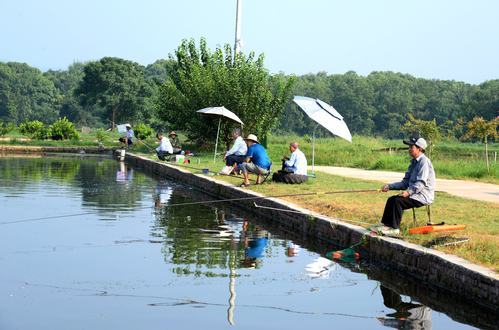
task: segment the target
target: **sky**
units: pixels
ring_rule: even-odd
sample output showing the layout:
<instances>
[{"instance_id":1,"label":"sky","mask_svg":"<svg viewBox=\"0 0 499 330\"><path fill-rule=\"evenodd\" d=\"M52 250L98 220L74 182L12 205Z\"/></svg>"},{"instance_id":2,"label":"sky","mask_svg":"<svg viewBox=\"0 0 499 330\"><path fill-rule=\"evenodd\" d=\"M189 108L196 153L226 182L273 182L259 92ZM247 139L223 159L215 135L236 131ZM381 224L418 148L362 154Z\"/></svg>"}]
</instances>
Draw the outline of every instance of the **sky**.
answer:
<instances>
[{"instance_id":1,"label":"sky","mask_svg":"<svg viewBox=\"0 0 499 330\"><path fill-rule=\"evenodd\" d=\"M489 0L242 0L242 29L243 52L265 53L265 66L273 73L280 72L299 75L323 71L329 74L340 74L351 70L365 76L374 71L391 71L407 73L421 78L455 80L476 84L492 79L499 79L499 1ZM0 62L23 62L43 70L63 70L76 61L84 62L108 56L120 57L146 65L165 58L175 50L183 39L193 38L198 42L201 37L206 38L208 46L212 50L227 43L233 45L235 36L236 0L0 0Z\"/></svg>"}]
</instances>

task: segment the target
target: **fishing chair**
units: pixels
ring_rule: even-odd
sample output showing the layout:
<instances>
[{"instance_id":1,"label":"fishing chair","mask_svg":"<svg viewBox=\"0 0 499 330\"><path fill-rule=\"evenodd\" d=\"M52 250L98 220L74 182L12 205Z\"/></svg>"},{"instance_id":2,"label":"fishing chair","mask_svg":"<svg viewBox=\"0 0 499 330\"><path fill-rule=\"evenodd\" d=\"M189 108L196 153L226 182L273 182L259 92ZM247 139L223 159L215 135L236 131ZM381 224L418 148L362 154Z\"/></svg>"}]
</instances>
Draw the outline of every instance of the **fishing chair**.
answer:
<instances>
[{"instance_id":1,"label":"fishing chair","mask_svg":"<svg viewBox=\"0 0 499 330\"><path fill-rule=\"evenodd\" d=\"M267 174L263 175L262 174L263 179L260 184L266 183L264 182L267 180L271 173L272 163L271 161L270 164L270 165L267 171Z\"/></svg>"},{"instance_id":2,"label":"fishing chair","mask_svg":"<svg viewBox=\"0 0 499 330\"><path fill-rule=\"evenodd\" d=\"M429 205L425 205L426 211L428 218L428 225L429 225L433 224L431 220L431 204L427 204ZM415 208L412 208L413 216L413 221L414 227L417 227L417 221L416 217Z\"/></svg>"}]
</instances>

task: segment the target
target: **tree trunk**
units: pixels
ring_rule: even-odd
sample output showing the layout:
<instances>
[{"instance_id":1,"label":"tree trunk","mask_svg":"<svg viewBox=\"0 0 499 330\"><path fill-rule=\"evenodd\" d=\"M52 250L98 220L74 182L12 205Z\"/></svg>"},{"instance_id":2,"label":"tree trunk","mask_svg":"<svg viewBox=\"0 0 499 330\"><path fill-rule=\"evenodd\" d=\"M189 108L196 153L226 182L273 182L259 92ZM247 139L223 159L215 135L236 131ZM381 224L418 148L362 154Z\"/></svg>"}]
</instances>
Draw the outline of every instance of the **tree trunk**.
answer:
<instances>
[{"instance_id":1,"label":"tree trunk","mask_svg":"<svg viewBox=\"0 0 499 330\"><path fill-rule=\"evenodd\" d=\"M487 171L489 175L490 173L489 162L488 151L488 147L487 138L486 136L484 141L485 143L485 151L486 161Z\"/></svg>"},{"instance_id":2,"label":"tree trunk","mask_svg":"<svg viewBox=\"0 0 499 330\"><path fill-rule=\"evenodd\" d=\"M116 130L115 129L116 124L115 123L116 111L116 107L113 107L112 114L112 131Z\"/></svg>"}]
</instances>

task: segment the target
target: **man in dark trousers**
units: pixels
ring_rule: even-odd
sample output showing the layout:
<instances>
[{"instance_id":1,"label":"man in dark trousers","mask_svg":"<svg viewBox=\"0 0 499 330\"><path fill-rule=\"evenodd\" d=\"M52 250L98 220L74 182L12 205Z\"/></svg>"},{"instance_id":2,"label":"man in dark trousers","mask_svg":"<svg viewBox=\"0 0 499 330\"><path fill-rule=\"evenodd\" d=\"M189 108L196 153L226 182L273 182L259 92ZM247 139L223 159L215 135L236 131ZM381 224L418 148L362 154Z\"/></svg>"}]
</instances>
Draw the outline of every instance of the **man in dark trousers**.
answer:
<instances>
[{"instance_id":1,"label":"man in dark trousers","mask_svg":"<svg viewBox=\"0 0 499 330\"><path fill-rule=\"evenodd\" d=\"M431 204L434 200L435 182L435 174L433 166L429 158L424 153L428 143L418 135L414 135L408 140L402 142L409 146L409 153L412 159L407 171L402 181L384 185L381 189L384 193L390 190L404 190L399 194L388 198L384 211L381 225L375 226L374 230L385 235L398 235L400 232L399 228L404 209L417 208L422 206Z\"/></svg>"}]
</instances>

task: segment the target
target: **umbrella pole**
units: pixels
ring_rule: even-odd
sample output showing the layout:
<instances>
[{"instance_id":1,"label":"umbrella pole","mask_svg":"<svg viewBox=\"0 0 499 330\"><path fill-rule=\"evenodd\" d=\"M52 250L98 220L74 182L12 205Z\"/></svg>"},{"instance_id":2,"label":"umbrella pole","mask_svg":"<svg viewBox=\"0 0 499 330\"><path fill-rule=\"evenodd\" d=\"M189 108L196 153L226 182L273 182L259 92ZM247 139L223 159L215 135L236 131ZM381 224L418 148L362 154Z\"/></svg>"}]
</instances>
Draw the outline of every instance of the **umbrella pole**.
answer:
<instances>
[{"instance_id":1,"label":"umbrella pole","mask_svg":"<svg viewBox=\"0 0 499 330\"><path fill-rule=\"evenodd\" d=\"M312 145L312 173L314 176L315 178L315 167L314 169L315 163L315 132L317 128L320 125L316 125L314 128L313 132Z\"/></svg>"},{"instance_id":2,"label":"umbrella pole","mask_svg":"<svg viewBox=\"0 0 499 330\"><path fill-rule=\"evenodd\" d=\"M213 162L214 164L216 161L216 157L218 142L220 127L221 123L221 119L220 117L218 126L217 135L215 149L214 157Z\"/></svg>"}]
</instances>

